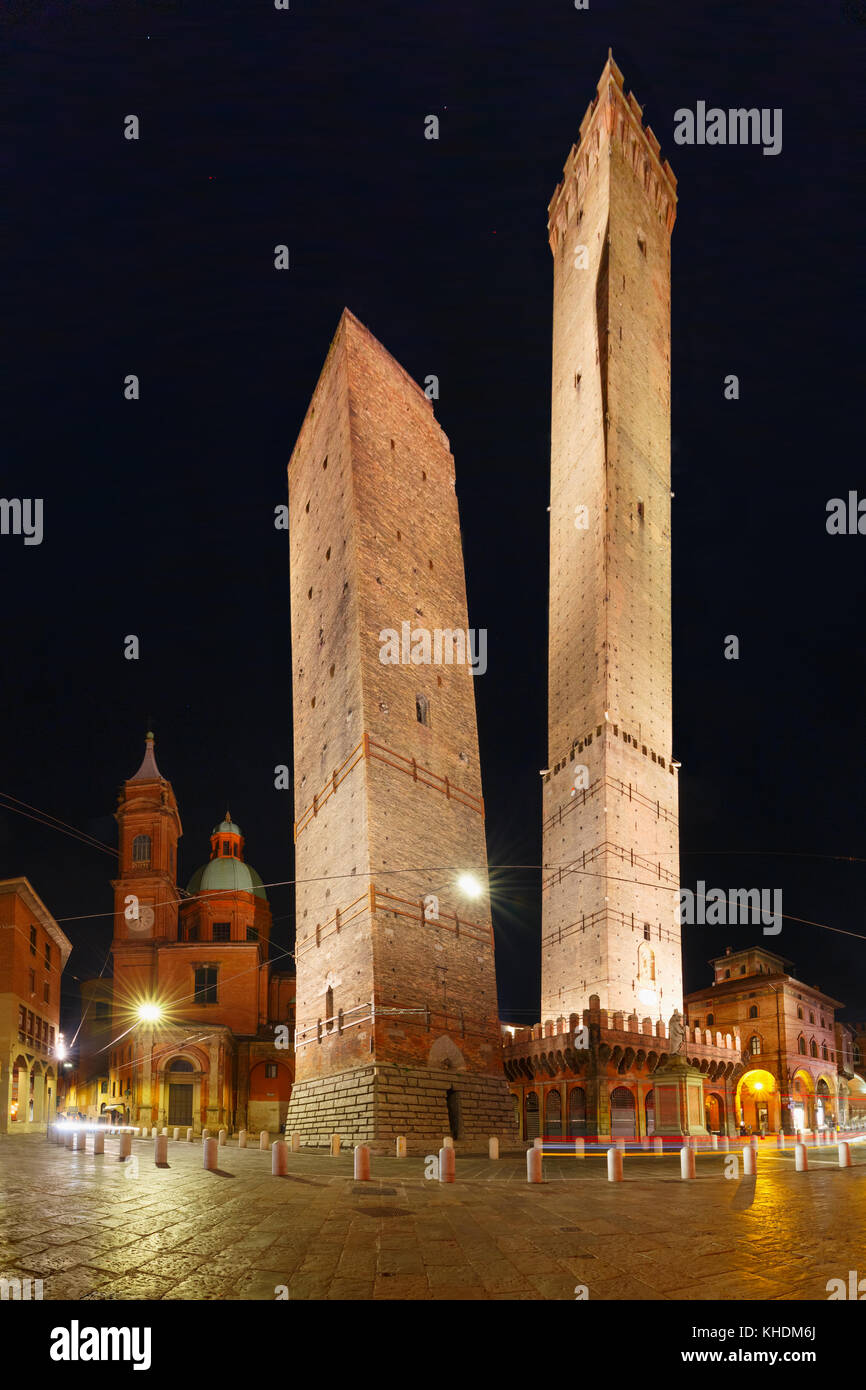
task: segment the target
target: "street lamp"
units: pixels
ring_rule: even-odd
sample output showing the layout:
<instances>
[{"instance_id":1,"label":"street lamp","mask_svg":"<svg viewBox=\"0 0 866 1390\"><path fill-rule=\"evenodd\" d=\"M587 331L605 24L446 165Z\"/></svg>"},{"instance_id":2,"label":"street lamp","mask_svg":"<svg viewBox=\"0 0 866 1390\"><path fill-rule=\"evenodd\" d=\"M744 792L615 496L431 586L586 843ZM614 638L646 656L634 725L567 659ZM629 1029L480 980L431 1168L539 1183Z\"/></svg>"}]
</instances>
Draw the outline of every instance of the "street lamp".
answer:
<instances>
[{"instance_id":1,"label":"street lamp","mask_svg":"<svg viewBox=\"0 0 866 1390\"><path fill-rule=\"evenodd\" d=\"M474 899L481 898L483 891L483 886L476 876L468 872L464 872L459 875L456 886L465 896Z\"/></svg>"},{"instance_id":2,"label":"street lamp","mask_svg":"<svg viewBox=\"0 0 866 1390\"><path fill-rule=\"evenodd\" d=\"M155 1023L161 1018L162 1014L161 1008L158 1004L151 1002L145 1002L138 1007L137 1014L138 1020L143 1023Z\"/></svg>"}]
</instances>

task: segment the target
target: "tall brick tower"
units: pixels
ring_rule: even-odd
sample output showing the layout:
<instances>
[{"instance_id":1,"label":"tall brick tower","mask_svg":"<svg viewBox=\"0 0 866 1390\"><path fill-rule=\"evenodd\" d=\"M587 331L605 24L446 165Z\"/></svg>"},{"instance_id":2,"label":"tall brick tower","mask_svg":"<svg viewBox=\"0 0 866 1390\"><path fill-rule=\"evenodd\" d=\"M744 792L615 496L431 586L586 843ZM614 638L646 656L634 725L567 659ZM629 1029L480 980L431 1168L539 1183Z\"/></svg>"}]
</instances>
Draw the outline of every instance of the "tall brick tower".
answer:
<instances>
[{"instance_id":1,"label":"tall brick tower","mask_svg":"<svg viewBox=\"0 0 866 1390\"><path fill-rule=\"evenodd\" d=\"M348 309L341 319L289 464L297 909L296 1077L286 1126L308 1144L324 1143L333 1131L351 1142L391 1143L398 1134L424 1150L450 1132L459 1145L478 1146L491 1134L514 1136L512 1102L505 1085L498 1017L473 679L462 654L467 630L467 611L453 459L428 398ZM459 873L473 875L481 892L473 901L458 885Z\"/></svg>"},{"instance_id":2,"label":"tall brick tower","mask_svg":"<svg viewBox=\"0 0 866 1390\"><path fill-rule=\"evenodd\" d=\"M543 891L542 1018L579 1013L595 994L602 1008L659 1019L682 1007L680 933L676 913L679 880L677 766L671 758L670 491L670 237L675 218L676 180L633 95L624 95L622 75L610 55L549 208L549 237L554 263L549 650L549 752L543 792L545 878Z\"/></svg>"}]
</instances>

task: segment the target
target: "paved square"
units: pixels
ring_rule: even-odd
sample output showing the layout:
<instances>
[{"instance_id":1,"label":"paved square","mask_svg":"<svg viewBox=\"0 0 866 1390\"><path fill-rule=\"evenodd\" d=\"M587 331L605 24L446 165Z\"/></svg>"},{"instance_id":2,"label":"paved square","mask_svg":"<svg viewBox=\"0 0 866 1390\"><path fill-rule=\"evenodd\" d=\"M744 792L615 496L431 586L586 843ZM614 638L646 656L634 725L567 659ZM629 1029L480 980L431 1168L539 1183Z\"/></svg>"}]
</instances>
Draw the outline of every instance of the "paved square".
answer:
<instances>
[{"instance_id":1,"label":"paved square","mask_svg":"<svg viewBox=\"0 0 866 1390\"><path fill-rule=\"evenodd\" d=\"M624 1183L608 1184L604 1157L545 1157L543 1185L527 1185L525 1155L507 1155L498 1162L459 1157L454 1185L424 1179L424 1159L372 1158L372 1182L354 1182L351 1155L289 1154L289 1176L271 1177L271 1154L231 1144L220 1150L220 1173L203 1171L201 1143L169 1142L169 1168L156 1168L152 1140L135 1140L133 1165L119 1163L117 1138L106 1137L106 1154L72 1153L36 1135L0 1138L0 1276L42 1278L44 1299L274 1300L281 1285L292 1299L547 1299L572 1300L582 1284L591 1300L825 1300L827 1280L866 1270L866 1144L852 1145L854 1168L840 1171L835 1147L809 1152L810 1172L796 1174L790 1154L761 1150L757 1179L724 1179L725 1154L698 1154L696 1181L681 1181L678 1157L627 1153Z\"/></svg>"}]
</instances>

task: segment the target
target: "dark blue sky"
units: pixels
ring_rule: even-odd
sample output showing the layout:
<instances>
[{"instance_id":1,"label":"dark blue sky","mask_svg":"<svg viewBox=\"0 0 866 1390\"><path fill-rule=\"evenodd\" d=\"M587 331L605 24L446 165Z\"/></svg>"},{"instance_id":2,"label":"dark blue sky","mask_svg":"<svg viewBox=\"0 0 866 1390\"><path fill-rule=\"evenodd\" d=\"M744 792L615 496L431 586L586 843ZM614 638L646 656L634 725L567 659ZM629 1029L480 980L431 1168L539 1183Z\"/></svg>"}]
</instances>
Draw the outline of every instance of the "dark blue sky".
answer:
<instances>
[{"instance_id":1,"label":"dark blue sky","mask_svg":"<svg viewBox=\"0 0 866 1390\"><path fill-rule=\"evenodd\" d=\"M11 60L10 170L12 359L5 383L3 496L45 498L45 539L37 548L0 536L3 609L1 789L113 842L116 786L138 767L147 714L156 722L159 765L175 786L184 825L181 882L207 857L208 833L229 802L264 881L292 879L292 794L273 790L273 765L291 761L287 540L271 521L286 492L286 463L343 305L349 305L415 378L440 377L438 416L455 454L472 626L489 629L489 672L476 682L491 865L540 863L540 769L546 758L545 681L551 302L546 209L610 46L680 182L672 252L674 754L680 759L682 882L783 889L785 913L863 934L864 856L863 602L866 537L826 535L826 501L865 484L860 438L862 277L854 203L863 151L858 93L863 67L863 3L590 3L391 5L293 2L287 14L261 4L18 4L2 23ZM0 814L0 874L26 873L58 919L111 912L111 859L4 810ZM537 872L502 872L495 916L501 1005L510 1018L535 1019L538 1005L540 892ZM768 944L797 963L800 975L866 1014L866 942L790 922ZM783 151L673 145L674 111L697 103L783 108ZM757 933L694 927L685 935L686 988L708 981L708 957ZM106 959L108 917L69 922L72 976L94 974ZM270 892L281 947L292 944L290 889ZM128 372L141 376L142 400L125 403L121 383ZM274 272L274 244L289 244L291 271ZM125 634L141 636L141 661L123 660ZM721 383L738 373L742 399L725 403ZM122 139L126 114L140 115L141 140ZM722 659L727 633L741 637L740 661ZM440 116L440 141L423 139L425 115Z\"/></svg>"}]
</instances>

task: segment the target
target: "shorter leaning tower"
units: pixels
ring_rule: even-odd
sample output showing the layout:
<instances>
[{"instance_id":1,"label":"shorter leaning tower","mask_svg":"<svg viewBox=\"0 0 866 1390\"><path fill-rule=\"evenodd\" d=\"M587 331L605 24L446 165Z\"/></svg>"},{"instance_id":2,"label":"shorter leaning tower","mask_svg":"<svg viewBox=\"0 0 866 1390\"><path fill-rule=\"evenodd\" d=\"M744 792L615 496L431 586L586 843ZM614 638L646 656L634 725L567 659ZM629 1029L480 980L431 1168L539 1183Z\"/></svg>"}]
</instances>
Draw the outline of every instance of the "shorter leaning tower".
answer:
<instances>
[{"instance_id":1,"label":"shorter leaning tower","mask_svg":"<svg viewBox=\"0 0 866 1390\"><path fill-rule=\"evenodd\" d=\"M512 1102L504 1080L487 879L486 845L472 673L464 659L467 610L453 459L426 395L348 309L341 319L289 464L297 911L296 1077L286 1126L308 1144L323 1144L334 1131L350 1142L391 1144L399 1134L424 1152L450 1132L458 1146L481 1146L491 1134L514 1138ZM470 900L457 884L461 874L473 876L479 895ZM387 650L387 633L399 633L398 651Z\"/></svg>"}]
</instances>

